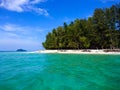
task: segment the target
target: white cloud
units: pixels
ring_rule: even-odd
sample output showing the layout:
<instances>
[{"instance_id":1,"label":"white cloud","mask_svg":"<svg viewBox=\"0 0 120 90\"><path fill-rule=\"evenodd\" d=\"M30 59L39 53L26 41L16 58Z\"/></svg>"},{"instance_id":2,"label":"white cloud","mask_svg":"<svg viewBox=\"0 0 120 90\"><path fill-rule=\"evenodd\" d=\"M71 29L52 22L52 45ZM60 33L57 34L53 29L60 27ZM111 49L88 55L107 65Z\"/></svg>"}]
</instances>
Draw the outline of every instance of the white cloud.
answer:
<instances>
[{"instance_id":1,"label":"white cloud","mask_svg":"<svg viewBox=\"0 0 120 90\"><path fill-rule=\"evenodd\" d=\"M23 39L18 38L20 39L10 38L6 38L8 37L1 39L0 40L0 50L10 50L10 51L12 50L16 50L20 48L22 48L30 51L42 49L42 47L40 43L40 42L34 40L26 39L27 38Z\"/></svg>"},{"instance_id":2,"label":"white cloud","mask_svg":"<svg viewBox=\"0 0 120 90\"><path fill-rule=\"evenodd\" d=\"M15 24L7 23L6 24L0 25L0 30L6 33L6 32L9 33L7 32L12 33L18 33L20 35L27 35L25 36L30 35L33 34L31 35L35 34L39 29L39 32L42 32L44 30L39 27L38 27L24 26Z\"/></svg>"},{"instance_id":3,"label":"white cloud","mask_svg":"<svg viewBox=\"0 0 120 90\"><path fill-rule=\"evenodd\" d=\"M12 31L17 31L15 30L19 31L21 28L18 26L14 24L8 24L10 23L6 24L2 25L4 26L0 26L0 30L1 29L5 31L11 32Z\"/></svg>"},{"instance_id":4,"label":"white cloud","mask_svg":"<svg viewBox=\"0 0 120 90\"><path fill-rule=\"evenodd\" d=\"M45 36L43 34L43 29L39 28L41 27L37 27L25 26L19 25L8 23L7 24L1 25L0 28L0 39L1 37L0 42L0 50L16 50L18 48L23 48L29 50L33 50L42 49L42 45L43 39Z\"/></svg>"},{"instance_id":5,"label":"white cloud","mask_svg":"<svg viewBox=\"0 0 120 90\"><path fill-rule=\"evenodd\" d=\"M30 31L35 30L31 27L27 26L22 26L14 24L8 23L6 24L0 25L0 31L3 31L1 32L0 32L1 36L5 37L14 38L20 38L21 37L33 35L34 33Z\"/></svg>"},{"instance_id":6,"label":"white cloud","mask_svg":"<svg viewBox=\"0 0 120 90\"><path fill-rule=\"evenodd\" d=\"M46 0L1 0L0 3L0 7L7 9L7 10L19 12L33 11L40 14L41 15L49 16L47 15L49 15L46 9L41 8L37 7L35 7L35 5L40 3Z\"/></svg>"},{"instance_id":7,"label":"white cloud","mask_svg":"<svg viewBox=\"0 0 120 90\"><path fill-rule=\"evenodd\" d=\"M64 17L63 20L63 22L68 22L72 21L70 18L66 17Z\"/></svg>"},{"instance_id":8,"label":"white cloud","mask_svg":"<svg viewBox=\"0 0 120 90\"><path fill-rule=\"evenodd\" d=\"M38 4L36 3L47 1L45 0L31 0L31 2L29 3L34 4Z\"/></svg>"}]
</instances>

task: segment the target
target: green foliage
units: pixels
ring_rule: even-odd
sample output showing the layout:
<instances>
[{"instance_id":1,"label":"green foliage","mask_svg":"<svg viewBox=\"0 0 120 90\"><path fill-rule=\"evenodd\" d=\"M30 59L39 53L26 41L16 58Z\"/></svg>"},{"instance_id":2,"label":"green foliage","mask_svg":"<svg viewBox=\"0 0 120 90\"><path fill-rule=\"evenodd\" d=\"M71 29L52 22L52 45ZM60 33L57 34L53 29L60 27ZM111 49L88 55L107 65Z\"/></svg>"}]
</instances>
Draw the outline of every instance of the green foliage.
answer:
<instances>
[{"instance_id":1,"label":"green foliage","mask_svg":"<svg viewBox=\"0 0 120 90\"><path fill-rule=\"evenodd\" d=\"M63 26L59 26L58 28L51 30L53 31L46 36L46 40L43 44L44 48L47 49L98 49L96 48L101 49L118 48L120 48L120 30L116 30L116 29L120 29L120 4L116 4L118 5L113 5L112 7L108 8L101 9L101 8L95 10L92 17L90 17L86 20L87 19L77 19L69 24L68 24L64 22ZM118 26L115 25L117 24Z\"/></svg>"}]
</instances>

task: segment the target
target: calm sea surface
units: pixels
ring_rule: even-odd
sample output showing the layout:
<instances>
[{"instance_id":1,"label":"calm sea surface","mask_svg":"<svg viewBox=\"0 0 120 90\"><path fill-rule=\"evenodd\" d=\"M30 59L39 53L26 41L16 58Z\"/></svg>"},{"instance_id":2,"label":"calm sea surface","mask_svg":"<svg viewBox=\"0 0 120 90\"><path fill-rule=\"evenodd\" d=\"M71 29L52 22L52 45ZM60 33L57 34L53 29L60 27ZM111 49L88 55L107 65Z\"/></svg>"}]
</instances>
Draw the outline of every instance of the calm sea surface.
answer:
<instances>
[{"instance_id":1,"label":"calm sea surface","mask_svg":"<svg viewBox=\"0 0 120 90\"><path fill-rule=\"evenodd\" d=\"M88 55L60 54L41 54L29 53L1 52L0 55L0 90L120 90L120 55Z\"/></svg>"}]
</instances>

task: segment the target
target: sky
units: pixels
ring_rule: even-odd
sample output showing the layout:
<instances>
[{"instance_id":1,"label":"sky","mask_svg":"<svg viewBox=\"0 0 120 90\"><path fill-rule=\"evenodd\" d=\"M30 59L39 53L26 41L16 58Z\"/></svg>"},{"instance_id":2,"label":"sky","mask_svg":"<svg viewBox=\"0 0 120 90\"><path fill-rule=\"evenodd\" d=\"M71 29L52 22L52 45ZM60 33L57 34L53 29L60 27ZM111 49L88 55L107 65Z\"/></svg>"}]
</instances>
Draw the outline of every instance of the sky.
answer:
<instances>
[{"instance_id":1,"label":"sky","mask_svg":"<svg viewBox=\"0 0 120 90\"><path fill-rule=\"evenodd\" d=\"M44 49L41 43L45 41L45 38L48 32L51 32L53 28L57 28L59 26L63 25L64 21L68 23L76 19L77 18L87 18L93 15L95 8L102 8L109 7L114 4L117 4L120 0L0 0L0 51L12 51L16 50L20 48L30 51Z\"/></svg>"}]
</instances>

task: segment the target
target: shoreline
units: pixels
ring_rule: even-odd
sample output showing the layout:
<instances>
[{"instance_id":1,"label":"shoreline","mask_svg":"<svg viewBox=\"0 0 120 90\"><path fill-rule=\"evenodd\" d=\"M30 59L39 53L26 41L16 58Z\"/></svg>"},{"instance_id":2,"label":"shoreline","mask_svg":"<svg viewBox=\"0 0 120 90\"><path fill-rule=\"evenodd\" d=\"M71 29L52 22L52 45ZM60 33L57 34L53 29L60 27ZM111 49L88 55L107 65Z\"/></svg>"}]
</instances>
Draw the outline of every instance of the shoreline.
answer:
<instances>
[{"instance_id":1,"label":"shoreline","mask_svg":"<svg viewBox=\"0 0 120 90\"><path fill-rule=\"evenodd\" d=\"M111 52L105 52L105 51L101 49L100 50L96 50L90 49L92 50L40 50L32 52L34 53L41 53L45 54L43 53L50 54L58 54L56 53L61 54L109 54L120 55L120 52L113 52L115 51Z\"/></svg>"}]
</instances>

